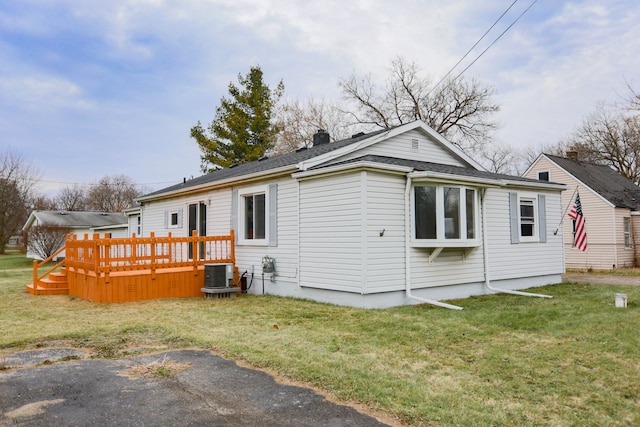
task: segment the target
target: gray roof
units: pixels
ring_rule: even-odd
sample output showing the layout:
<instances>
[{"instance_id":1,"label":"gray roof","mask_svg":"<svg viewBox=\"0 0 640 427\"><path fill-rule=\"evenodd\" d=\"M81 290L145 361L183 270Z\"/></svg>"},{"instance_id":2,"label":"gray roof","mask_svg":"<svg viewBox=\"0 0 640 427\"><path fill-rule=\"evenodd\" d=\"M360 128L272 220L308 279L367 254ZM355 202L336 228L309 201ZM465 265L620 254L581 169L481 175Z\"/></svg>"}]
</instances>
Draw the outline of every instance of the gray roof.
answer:
<instances>
[{"instance_id":1,"label":"gray roof","mask_svg":"<svg viewBox=\"0 0 640 427\"><path fill-rule=\"evenodd\" d=\"M341 148L387 131L389 129L385 129L367 134L358 134L348 139L296 150L296 151L275 156L271 158L264 158L260 160L214 171L196 178L144 195L142 198L163 194L219 181L288 166L292 166L298 163L324 154Z\"/></svg>"},{"instance_id":2,"label":"gray roof","mask_svg":"<svg viewBox=\"0 0 640 427\"><path fill-rule=\"evenodd\" d=\"M88 228L128 224L128 219L124 214L120 213L88 212L84 211L35 211L31 214L37 218L40 225L53 225L74 228Z\"/></svg>"},{"instance_id":3,"label":"gray roof","mask_svg":"<svg viewBox=\"0 0 640 427\"><path fill-rule=\"evenodd\" d=\"M384 129L367 134L361 133L348 139L301 149L296 151L240 165L214 171L202 176L152 192L141 197L141 200L200 186L225 180L295 165L299 163L389 131L389 129ZM472 167L461 167L378 156L368 155L341 163L346 164L362 160L411 167L418 171L431 171L469 177L493 179L507 179L513 181L541 183L538 181L514 176L498 174L479 170ZM318 169L326 166L318 166L312 169Z\"/></svg>"},{"instance_id":4,"label":"gray roof","mask_svg":"<svg viewBox=\"0 0 640 427\"><path fill-rule=\"evenodd\" d=\"M577 161L553 155L545 154L545 156L607 200L615 206L636 210L640 201L640 188L630 180L614 170L609 166Z\"/></svg>"},{"instance_id":5,"label":"gray roof","mask_svg":"<svg viewBox=\"0 0 640 427\"><path fill-rule=\"evenodd\" d=\"M516 176L495 173L487 171L478 170L473 168L413 160L373 155L363 155L365 156L334 164L347 164L365 161L400 166L412 168L415 171L426 171L471 178L476 178L496 180L505 180L540 184L540 181Z\"/></svg>"}]
</instances>

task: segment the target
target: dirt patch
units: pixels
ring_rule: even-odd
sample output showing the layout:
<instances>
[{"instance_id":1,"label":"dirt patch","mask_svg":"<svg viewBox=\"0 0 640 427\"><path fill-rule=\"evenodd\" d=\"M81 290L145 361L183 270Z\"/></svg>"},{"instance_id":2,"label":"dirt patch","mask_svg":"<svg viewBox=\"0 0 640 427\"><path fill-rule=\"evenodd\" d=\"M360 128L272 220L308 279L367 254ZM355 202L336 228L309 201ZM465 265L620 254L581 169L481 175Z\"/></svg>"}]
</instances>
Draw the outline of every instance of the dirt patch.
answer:
<instances>
[{"instance_id":1,"label":"dirt patch","mask_svg":"<svg viewBox=\"0 0 640 427\"><path fill-rule=\"evenodd\" d=\"M181 363L173 360L164 355L163 359L146 364L132 366L126 370L119 373L119 375L125 376L132 379L139 378L169 377L175 374L183 371L189 368L192 364L188 363Z\"/></svg>"},{"instance_id":2,"label":"dirt patch","mask_svg":"<svg viewBox=\"0 0 640 427\"><path fill-rule=\"evenodd\" d=\"M11 419L29 417L46 413L45 407L55 404L61 403L65 401L65 399L57 399L53 400L46 400L37 402L33 402L22 406L14 410L5 413L6 417Z\"/></svg>"}]
</instances>

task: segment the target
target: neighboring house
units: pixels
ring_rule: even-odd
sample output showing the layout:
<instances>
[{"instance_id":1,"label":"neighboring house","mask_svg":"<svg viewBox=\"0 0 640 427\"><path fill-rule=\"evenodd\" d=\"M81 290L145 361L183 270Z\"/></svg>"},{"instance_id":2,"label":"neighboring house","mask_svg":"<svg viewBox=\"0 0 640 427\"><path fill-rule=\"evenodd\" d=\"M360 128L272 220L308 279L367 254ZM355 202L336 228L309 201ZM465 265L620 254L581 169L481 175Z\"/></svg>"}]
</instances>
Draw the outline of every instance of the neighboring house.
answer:
<instances>
[{"instance_id":1,"label":"neighboring house","mask_svg":"<svg viewBox=\"0 0 640 427\"><path fill-rule=\"evenodd\" d=\"M128 227L127 218L124 214L120 213L88 212L80 211L33 211L22 228L23 232L27 232L33 226L58 226L69 228L72 234L82 238L86 233L90 237L95 233L99 233L103 235L108 232L113 237L128 237ZM40 256L27 249L27 258L40 259ZM60 254L59 258L64 258L64 252Z\"/></svg>"},{"instance_id":2,"label":"neighboring house","mask_svg":"<svg viewBox=\"0 0 640 427\"><path fill-rule=\"evenodd\" d=\"M140 204L131 207L124 210L123 213L126 215L128 223L128 233L127 237L142 236L141 208Z\"/></svg>"},{"instance_id":3,"label":"neighboring house","mask_svg":"<svg viewBox=\"0 0 640 427\"><path fill-rule=\"evenodd\" d=\"M329 143L329 135L323 131L316 133L313 147L216 171L140 197L142 234L186 236L194 230L201 235L228 235L230 229L235 230L237 267L253 285L248 292L275 294L359 307L385 307L492 293L490 287L521 289L561 282L564 270L561 235L555 236L553 230L561 215L561 193L564 185L490 173L420 120L388 130L356 135L346 140Z\"/></svg>"},{"instance_id":4,"label":"neighboring house","mask_svg":"<svg viewBox=\"0 0 640 427\"><path fill-rule=\"evenodd\" d=\"M566 213L563 217L559 234L564 234L565 260L567 268L606 269L635 266L640 254L634 240L640 243L640 213L637 208L640 201L640 188L631 181L609 167L578 161L577 152L568 152L566 158L545 154L541 154L528 169L523 176L533 179L562 183L567 185L567 191L562 194L563 213L574 204L576 188L579 192L586 228L588 249L585 253L574 247L574 222Z\"/></svg>"}]
</instances>

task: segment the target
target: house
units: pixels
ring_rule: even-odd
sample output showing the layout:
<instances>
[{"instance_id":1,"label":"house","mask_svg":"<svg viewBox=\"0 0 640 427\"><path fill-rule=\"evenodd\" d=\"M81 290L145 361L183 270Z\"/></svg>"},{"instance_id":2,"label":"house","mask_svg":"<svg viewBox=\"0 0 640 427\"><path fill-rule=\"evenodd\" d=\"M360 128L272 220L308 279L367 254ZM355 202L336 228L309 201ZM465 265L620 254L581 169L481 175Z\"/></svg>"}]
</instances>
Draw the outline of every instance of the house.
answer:
<instances>
[{"instance_id":1,"label":"house","mask_svg":"<svg viewBox=\"0 0 640 427\"><path fill-rule=\"evenodd\" d=\"M466 154L420 120L391 129L356 135L349 139L330 143L328 134L322 130L315 134L312 147L216 171L139 197L142 234L186 236L194 231L200 235L223 235L234 229L236 238L236 263L251 292L303 298L342 305L373 308L424 302L442 305L438 300L460 298L494 292L495 288L513 290L561 282L561 275L564 271L562 236L552 234L561 213L561 193L565 185L488 172Z\"/></svg>"},{"instance_id":2,"label":"house","mask_svg":"<svg viewBox=\"0 0 640 427\"><path fill-rule=\"evenodd\" d=\"M121 213L90 212L80 211L33 211L28 218L22 229L26 234L32 226L57 226L67 228L71 230L71 234L82 238L87 233L90 237L95 233L110 233L112 237L128 237L128 228L127 217ZM28 247L26 257L41 260L41 257ZM59 255L60 259L64 257L64 252Z\"/></svg>"},{"instance_id":3,"label":"house","mask_svg":"<svg viewBox=\"0 0 640 427\"><path fill-rule=\"evenodd\" d=\"M574 244L574 221L566 215L563 216L561 228L564 234L565 250L565 261L567 268L594 269L608 269L622 267L632 267L638 264L640 253L635 241L640 242L640 213L637 206L640 201L640 187L608 166L579 161L577 152L567 152L567 158L542 153L522 176L529 178L566 184L568 189L563 195L562 203L564 210L575 203L576 190L579 195L585 220L588 248L586 252L578 250Z\"/></svg>"}]
</instances>

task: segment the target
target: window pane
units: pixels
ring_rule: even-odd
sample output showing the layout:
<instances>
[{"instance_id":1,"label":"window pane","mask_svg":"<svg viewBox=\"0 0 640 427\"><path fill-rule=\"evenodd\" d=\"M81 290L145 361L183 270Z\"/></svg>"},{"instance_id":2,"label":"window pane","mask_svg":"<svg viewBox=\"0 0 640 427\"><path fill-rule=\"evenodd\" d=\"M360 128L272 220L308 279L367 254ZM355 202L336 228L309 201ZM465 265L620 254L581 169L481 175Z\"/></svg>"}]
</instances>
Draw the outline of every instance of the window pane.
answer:
<instances>
[{"instance_id":1,"label":"window pane","mask_svg":"<svg viewBox=\"0 0 640 427\"><path fill-rule=\"evenodd\" d=\"M467 239L475 239L475 190L467 189L466 192L466 215Z\"/></svg>"},{"instance_id":2,"label":"window pane","mask_svg":"<svg viewBox=\"0 0 640 427\"><path fill-rule=\"evenodd\" d=\"M254 218L255 232L255 239L265 239L265 198L265 194L259 194L254 196L254 204L255 214Z\"/></svg>"},{"instance_id":3,"label":"window pane","mask_svg":"<svg viewBox=\"0 0 640 427\"><path fill-rule=\"evenodd\" d=\"M244 196L244 203L245 233L245 239L254 239L254 206L253 208L254 203L253 196Z\"/></svg>"},{"instance_id":4,"label":"window pane","mask_svg":"<svg viewBox=\"0 0 640 427\"><path fill-rule=\"evenodd\" d=\"M444 208L445 230L445 238L450 239L460 239L460 188L444 187Z\"/></svg>"},{"instance_id":5,"label":"window pane","mask_svg":"<svg viewBox=\"0 0 640 427\"><path fill-rule=\"evenodd\" d=\"M531 237L535 236L535 229L534 204L533 200L520 200L520 216L521 232L521 236L526 237Z\"/></svg>"},{"instance_id":6,"label":"window pane","mask_svg":"<svg viewBox=\"0 0 640 427\"><path fill-rule=\"evenodd\" d=\"M415 195L415 235L416 239L437 239L436 228L436 187L430 186L422 186L420 187L415 187L414 193Z\"/></svg>"}]
</instances>

